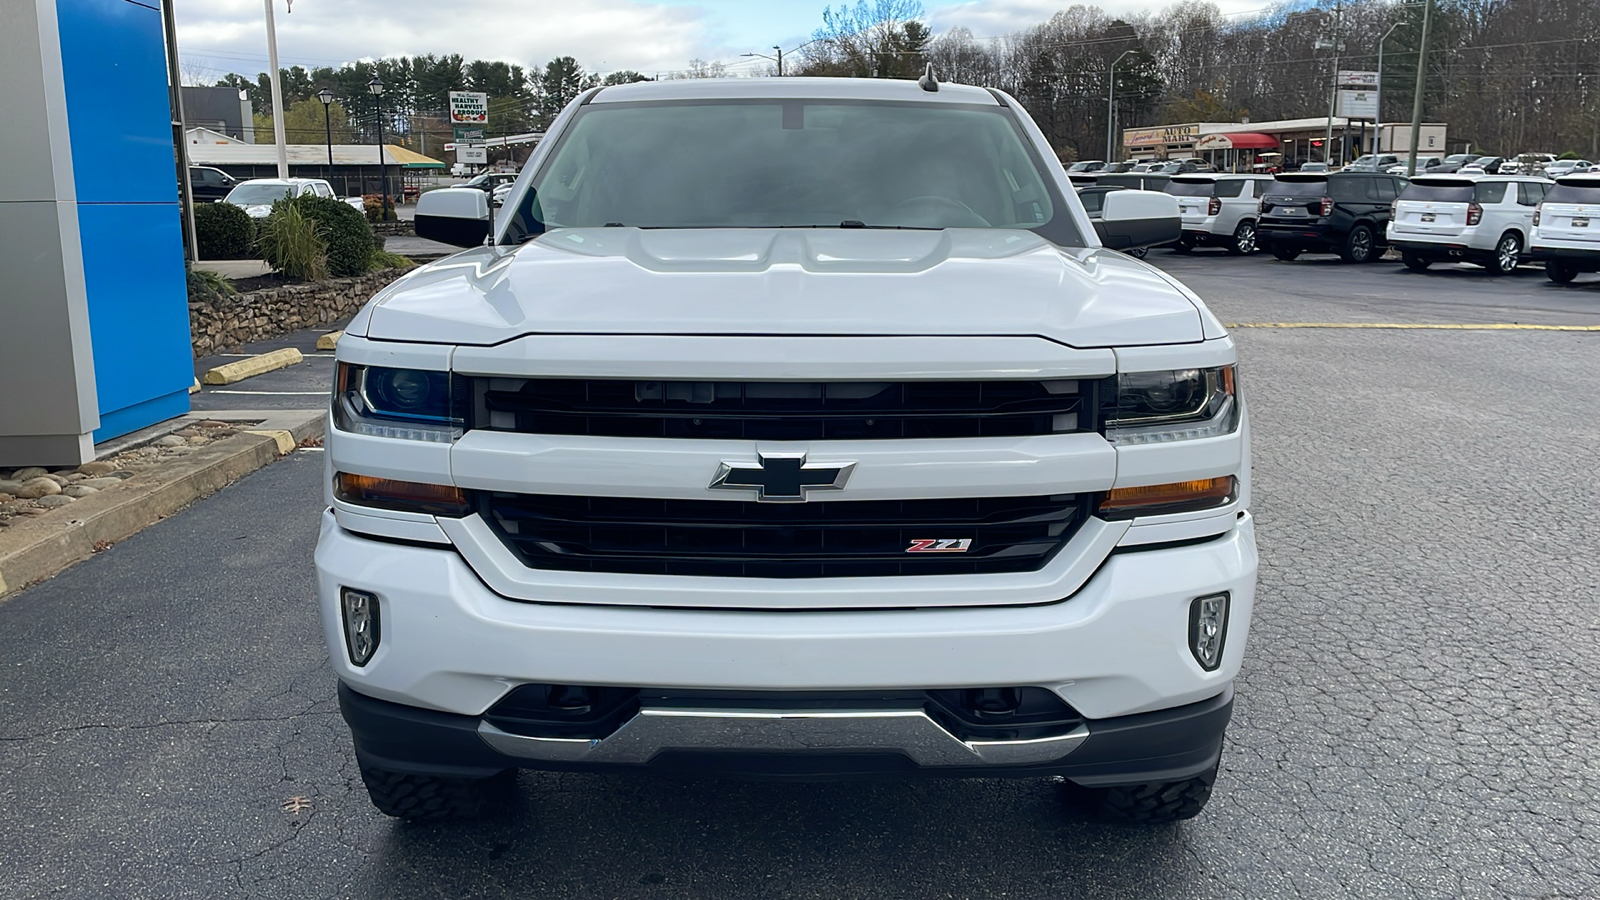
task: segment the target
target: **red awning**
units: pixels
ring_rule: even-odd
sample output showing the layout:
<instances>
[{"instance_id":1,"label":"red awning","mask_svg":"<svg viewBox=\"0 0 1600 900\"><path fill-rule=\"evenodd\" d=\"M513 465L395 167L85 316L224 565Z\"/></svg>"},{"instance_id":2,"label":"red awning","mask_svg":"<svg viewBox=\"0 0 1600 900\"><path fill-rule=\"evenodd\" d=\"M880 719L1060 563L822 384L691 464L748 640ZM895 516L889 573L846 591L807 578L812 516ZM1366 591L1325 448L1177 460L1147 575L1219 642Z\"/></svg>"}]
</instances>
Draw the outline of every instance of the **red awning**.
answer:
<instances>
[{"instance_id":1,"label":"red awning","mask_svg":"<svg viewBox=\"0 0 1600 900\"><path fill-rule=\"evenodd\" d=\"M1247 132L1237 132L1206 135L1195 146L1195 150L1226 149L1267 149L1279 146L1279 140L1267 134Z\"/></svg>"}]
</instances>

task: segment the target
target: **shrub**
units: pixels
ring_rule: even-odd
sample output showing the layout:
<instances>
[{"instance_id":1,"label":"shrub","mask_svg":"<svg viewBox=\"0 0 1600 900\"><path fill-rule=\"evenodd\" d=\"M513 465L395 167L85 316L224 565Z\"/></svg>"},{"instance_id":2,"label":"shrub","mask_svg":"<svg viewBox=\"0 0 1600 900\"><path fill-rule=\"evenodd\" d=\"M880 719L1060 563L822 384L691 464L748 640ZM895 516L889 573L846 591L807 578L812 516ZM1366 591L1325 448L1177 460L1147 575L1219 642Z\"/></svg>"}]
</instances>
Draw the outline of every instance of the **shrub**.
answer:
<instances>
[{"instance_id":1,"label":"shrub","mask_svg":"<svg viewBox=\"0 0 1600 900\"><path fill-rule=\"evenodd\" d=\"M394 211L392 200L381 194L365 194L363 198L363 208L368 222L391 221L396 218Z\"/></svg>"},{"instance_id":2,"label":"shrub","mask_svg":"<svg viewBox=\"0 0 1600 900\"><path fill-rule=\"evenodd\" d=\"M194 211L194 217L198 254L201 259L214 260L250 258L254 239L254 222L241 207L227 203L196 204Z\"/></svg>"},{"instance_id":3,"label":"shrub","mask_svg":"<svg viewBox=\"0 0 1600 900\"><path fill-rule=\"evenodd\" d=\"M281 200L274 204L272 211L260 228L259 243L263 257L274 270L286 275L308 281L320 280L328 276L329 268L329 244L324 226L305 212L303 201L309 198L299 198L292 200Z\"/></svg>"},{"instance_id":4,"label":"shrub","mask_svg":"<svg viewBox=\"0 0 1600 900\"><path fill-rule=\"evenodd\" d=\"M237 290L232 281L221 275L210 271L188 268L186 272L187 280L187 292L190 300L211 301L236 294Z\"/></svg>"},{"instance_id":5,"label":"shrub","mask_svg":"<svg viewBox=\"0 0 1600 900\"><path fill-rule=\"evenodd\" d=\"M405 270L415 267L416 263L408 257L394 253L381 250L374 253L369 267L374 271L391 268Z\"/></svg>"},{"instance_id":6,"label":"shrub","mask_svg":"<svg viewBox=\"0 0 1600 900\"><path fill-rule=\"evenodd\" d=\"M306 219L316 223L322 231L326 246L327 271L332 276L351 276L366 272L376 247L372 231L362 214L341 200L309 196L302 196L292 201Z\"/></svg>"}]
</instances>

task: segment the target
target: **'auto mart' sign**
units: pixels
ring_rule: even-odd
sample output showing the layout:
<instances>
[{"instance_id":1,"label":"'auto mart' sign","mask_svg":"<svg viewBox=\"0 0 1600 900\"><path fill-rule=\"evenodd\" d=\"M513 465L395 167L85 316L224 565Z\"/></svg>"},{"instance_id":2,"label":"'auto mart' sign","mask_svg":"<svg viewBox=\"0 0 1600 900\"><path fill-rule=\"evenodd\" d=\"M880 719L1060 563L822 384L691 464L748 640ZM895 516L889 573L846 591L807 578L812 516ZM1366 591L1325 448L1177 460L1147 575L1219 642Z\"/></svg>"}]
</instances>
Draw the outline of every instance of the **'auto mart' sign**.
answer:
<instances>
[{"instance_id":1,"label":"'auto mart' sign","mask_svg":"<svg viewBox=\"0 0 1600 900\"><path fill-rule=\"evenodd\" d=\"M1192 143L1198 136L1199 124L1187 124L1156 128L1127 130L1124 135L1124 146L1132 147L1155 146Z\"/></svg>"}]
</instances>

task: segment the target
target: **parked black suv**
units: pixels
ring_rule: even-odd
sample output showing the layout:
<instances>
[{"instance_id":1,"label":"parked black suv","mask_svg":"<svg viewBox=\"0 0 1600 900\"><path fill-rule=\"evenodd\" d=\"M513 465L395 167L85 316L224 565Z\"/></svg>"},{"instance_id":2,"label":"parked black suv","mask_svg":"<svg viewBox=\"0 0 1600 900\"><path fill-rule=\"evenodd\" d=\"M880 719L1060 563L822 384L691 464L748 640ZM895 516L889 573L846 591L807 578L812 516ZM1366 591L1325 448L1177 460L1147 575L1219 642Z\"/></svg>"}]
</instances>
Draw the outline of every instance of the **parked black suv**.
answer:
<instances>
[{"instance_id":1,"label":"parked black suv","mask_svg":"<svg viewBox=\"0 0 1600 900\"><path fill-rule=\"evenodd\" d=\"M1266 188L1260 207L1256 236L1281 260L1293 260L1303 252L1336 252L1345 262L1366 262L1378 260L1386 247L1386 228L1394 202L1407 179L1383 173L1282 173Z\"/></svg>"},{"instance_id":2,"label":"parked black suv","mask_svg":"<svg viewBox=\"0 0 1600 900\"><path fill-rule=\"evenodd\" d=\"M211 167L191 166L189 172L192 196L195 202L211 202L225 198L239 181L221 170Z\"/></svg>"}]
</instances>

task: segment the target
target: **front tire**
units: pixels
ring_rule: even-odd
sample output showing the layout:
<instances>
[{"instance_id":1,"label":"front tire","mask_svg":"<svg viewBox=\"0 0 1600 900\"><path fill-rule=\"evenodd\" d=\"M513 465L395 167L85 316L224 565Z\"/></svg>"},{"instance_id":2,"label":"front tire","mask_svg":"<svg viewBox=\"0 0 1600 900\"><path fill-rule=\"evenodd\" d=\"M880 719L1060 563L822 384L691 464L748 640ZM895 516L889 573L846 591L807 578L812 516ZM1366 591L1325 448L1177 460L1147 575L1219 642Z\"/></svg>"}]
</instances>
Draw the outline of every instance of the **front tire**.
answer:
<instances>
[{"instance_id":1,"label":"front tire","mask_svg":"<svg viewBox=\"0 0 1600 900\"><path fill-rule=\"evenodd\" d=\"M1244 221L1239 224L1234 233L1232 242L1229 248L1229 252L1234 255L1250 255L1258 251L1255 223L1248 221Z\"/></svg>"},{"instance_id":2,"label":"front tire","mask_svg":"<svg viewBox=\"0 0 1600 900\"><path fill-rule=\"evenodd\" d=\"M1431 266L1433 261L1429 258L1409 251L1402 251L1402 260L1405 266L1410 270L1416 272L1422 272L1427 270Z\"/></svg>"},{"instance_id":3,"label":"front tire","mask_svg":"<svg viewBox=\"0 0 1600 900\"><path fill-rule=\"evenodd\" d=\"M1503 235L1497 244L1492 257L1484 263L1485 269L1491 273L1497 275L1506 276L1514 274L1520 260L1521 246L1521 239L1514 232Z\"/></svg>"},{"instance_id":4,"label":"front tire","mask_svg":"<svg viewBox=\"0 0 1600 900\"><path fill-rule=\"evenodd\" d=\"M1373 233L1367 226L1358 224L1352 228L1339 255L1346 263L1364 263L1370 261L1374 252Z\"/></svg>"},{"instance_id":5,"label":"front tire","mask_svg":"<svg viewBox=\"0 0 1600 900\"><path fill-rule=\"evenodd\" d=\"M1167 824L1195 817L1204 809L1211 795L1219 767L1214 765L1210 770L1192 778L1180 781L1093 789L1095 811L1102 820L1122 824L1151 825Z\"/></svg>"},{"instance_id":6,"label":"front tire","mask_svg":"<svg viewBox=\"0 0 1600 900\"><path fill-rule=\"evenodd\" d=\"M476 779L427 776L362 766L361 774L373 805L383 814L413 822L431 822L482 817L497 811L502 807L515 782L515 769L508 769L488 778Z\"/></svg>"},{"instance_id":7,"label":"front tire","mask_svg":"<svg viewBox=\"0 0 1600 900\"><path fill-rule=\"evenodd\" d=\"M1148 256L1149 248L1147 247L1137 247L1126 251L1127 254L1137 259L1144 259Z\"/></svg>"},{"instance_id":8,"label":"front tire","mask_svg":"<svg viewBox=\"0 0 1600 900\"><path fill-rule=\"evenodd\" d=\"M1567 284L1573 281L1578 274L1577 268L1570 263L1558 260L1550 260L1546 262L1547 277L1556 284Z\"/></svg>"},{"instance_id":9,"label":"front tire","mask_svg":"<svg viewBox=\"0 0 1600 900\"><path fill-rule=\"evenodd\" d=\"M1272 248L1272 253L1275 258L1282 261L1294 261L1302 252L1299 248L1274 245Z\"/></svg>"}]
</instances>

